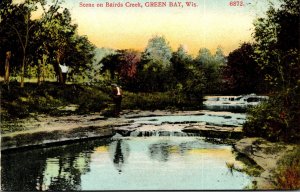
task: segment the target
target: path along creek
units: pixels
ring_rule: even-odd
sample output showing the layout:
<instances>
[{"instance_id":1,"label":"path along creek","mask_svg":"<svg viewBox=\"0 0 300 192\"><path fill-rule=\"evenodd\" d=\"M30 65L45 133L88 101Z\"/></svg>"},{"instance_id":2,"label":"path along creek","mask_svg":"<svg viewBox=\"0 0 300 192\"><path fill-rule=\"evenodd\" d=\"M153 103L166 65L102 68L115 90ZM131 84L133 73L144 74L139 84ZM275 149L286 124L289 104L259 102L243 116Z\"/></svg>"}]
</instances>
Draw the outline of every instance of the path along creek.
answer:
<instances>
[{"instance_id":1,"label":"path along creek","mask_svg":"<svg viewBox=\"0 0 300 192\"><path fill-rule=\"evenodd\" d=\"M21 151L15 151L3 153L1 159L1 190L25 191L44 190L118 190L122 189L133 190L173 190L238 189L243 189L251 184L252 178L245 173L229 169L225 163L229 163L241 168L246 165L238 161L231 145L210 142L202 131L213 130L227 133L227 129L233 132L240 132L241 126L245 120L245 114L233 112L240 105L231 105L229 97L207 97L206 110L195 112L186 112L164 115L164 113L150 113L145 116L142 112L127 114L125 118L131 120L132 124L115 128L117 133L111 138L86 141L67 145ZM213 101L226 100L223 105ZM218 106L213 107L214 103Z\"/></svg>"}]
</instances>

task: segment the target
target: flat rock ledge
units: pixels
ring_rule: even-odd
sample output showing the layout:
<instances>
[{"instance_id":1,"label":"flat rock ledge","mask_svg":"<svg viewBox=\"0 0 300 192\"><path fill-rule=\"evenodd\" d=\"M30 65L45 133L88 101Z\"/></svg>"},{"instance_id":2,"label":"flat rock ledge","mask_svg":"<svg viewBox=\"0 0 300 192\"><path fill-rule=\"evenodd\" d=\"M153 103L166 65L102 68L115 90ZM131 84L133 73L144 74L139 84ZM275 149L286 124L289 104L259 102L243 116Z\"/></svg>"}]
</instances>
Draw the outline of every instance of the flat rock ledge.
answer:
<instances>
[{"instance_id":1,"label":"flat rock ledge","mask_svg":"<svg viewBox=\"0 0 300 192\"><path fill-rule=\"evenodd\" d=\"M263 169L263 171L260 176L255 178L257 185L257 189L266 190L275 189L272 183L271 179L272 171L277 167L277 163L279 159L283 158L286 153L291 151L295 149L296 145L289 145L282 143L275 142L271 142L267 141L262 138L258 138L245 138L237 141L234 147L236 151L244 155L254 161L257 165Z\"/></svg>"},{"instance_id":2,"label":"flat rock ledge","mask_svg":"<svg viewBox=\"0 0 300 192\"><path fill-rule=\"evenodd\" d=\"M208 125L204 123L193 123L195 124L191 124L182 129L183 132L190 133L197 133L202 136L206 137L219 138L238 139L239 139L243 138L243 134L242 127L229 127L212 125Z\"/></svg>"},{"instance_id":3,"label":"flat rock ledge","mask_svg":"<svg viewBox=\"0 0 300 192\"><path fill-rule=\"evenodd\" d=\"M53 117L41 118L30 124L30 129L26 130L3 134L1 136L1 151L17 150L27 148L33 148L42 147L65 144L75 142L91 139L110 137L115 134L114 127L129 125L129 121L122 118L116 118L104 119L98 115L80 116L82 115L73 115L75 116L61 117Z\"/></svg>"},{"instance_id":4,"label":"flat rock ledge","mask_svg":"<svg viewBox=\"0 0 300 192\"><path fill-rule=\"evenodd\" d=\"M148 124L144 124L134 123L128 126L123 126L115 127L114 129L115 131L123 136L130 136L132 132L136 131L139 132L145 132L144 136L151 135L150 132L156 131L177 132L177 133L181 132L189 134L189 133L194 134L196 134L200 136L211 138L232 139L239 139L243 138L243 134L242 127L231 127L223 126L209 125L204 122L196 123L188 123L183 122L179 123L164 123L155 125L151 124L147 125ZM146 133L149 132L149 134Z\"/></svg>"}]
</instances>

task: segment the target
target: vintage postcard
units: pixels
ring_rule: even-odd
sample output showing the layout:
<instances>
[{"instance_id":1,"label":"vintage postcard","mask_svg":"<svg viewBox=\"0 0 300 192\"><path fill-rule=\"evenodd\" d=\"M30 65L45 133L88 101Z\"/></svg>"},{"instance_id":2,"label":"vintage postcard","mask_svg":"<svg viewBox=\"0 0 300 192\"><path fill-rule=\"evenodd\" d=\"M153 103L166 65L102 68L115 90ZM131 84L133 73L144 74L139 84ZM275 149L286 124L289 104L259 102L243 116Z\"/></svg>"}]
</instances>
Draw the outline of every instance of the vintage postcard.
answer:
<instances>
[{"instance_id":1,"label":"vintage postcard","mask_svg":"<svg viewBox=\"0 0 300 192\"><path fill-rule=\"evenodd\" d=\"M300 47L299 30L300 6L298 0L0 0L0 52L1 120L1 191L74 191L137 190L300 190L299 138L300 134L300 83Z\"/></svg>"}]
</instances>

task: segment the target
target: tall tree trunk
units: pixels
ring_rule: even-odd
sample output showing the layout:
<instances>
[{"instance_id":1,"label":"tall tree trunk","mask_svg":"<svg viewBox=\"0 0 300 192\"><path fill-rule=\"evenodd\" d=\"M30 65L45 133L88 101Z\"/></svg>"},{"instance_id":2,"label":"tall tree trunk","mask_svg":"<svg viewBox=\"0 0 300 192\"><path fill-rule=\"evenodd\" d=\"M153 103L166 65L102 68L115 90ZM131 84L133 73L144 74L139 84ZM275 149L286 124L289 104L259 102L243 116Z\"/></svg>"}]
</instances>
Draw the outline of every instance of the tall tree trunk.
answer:
<instances>
[{"instance_id":1,"label":"tall tree trunk","mask_svg":"<svg viewBox=\"0 0 300 192\"><path fill-rule=\"evenodd\" d=\"M24 86L24 76L25 70L26 56L26 52L24 49L23 51L22 65L21 68L21 78L20 87L23 88Z\"/></svg>"},{"instance_id":2,"label":"tall tree trunk","mask_svg":"<svg viewBox=\"0 0 300 192\"><path fill-rule=\"evenodd\" d=\"M41 67L41 63L42 61L38 59L37 61L38 65L37 74L37 83L39 87L41 84L41 72L42 74L41 69L42 71Z\"/></svg>"},{"instance_id":3,"label":"tall tree trunk","mask_svg":"<svg viewBox=\"0 0 300 192\"><path fill-rule=\"evenodd\" d=\"M9 83L10 69L10 63L11 55L11 51L7 51L6 53L5 68L5 72L4 79L5 83Z\"/></svg>"},{"instance_id":4,"label":"tall tree trunk","mask_svg":"<svg viewBox=\"0 0 300 192\"><path fill-rule=\"evenodd\" d=\"M45 67L47 59L47 56L43 54L42 61L42 67L41 65L42 69L42 81L45 82L45 73L46 67Z\"/></svg>"}]
</instances>

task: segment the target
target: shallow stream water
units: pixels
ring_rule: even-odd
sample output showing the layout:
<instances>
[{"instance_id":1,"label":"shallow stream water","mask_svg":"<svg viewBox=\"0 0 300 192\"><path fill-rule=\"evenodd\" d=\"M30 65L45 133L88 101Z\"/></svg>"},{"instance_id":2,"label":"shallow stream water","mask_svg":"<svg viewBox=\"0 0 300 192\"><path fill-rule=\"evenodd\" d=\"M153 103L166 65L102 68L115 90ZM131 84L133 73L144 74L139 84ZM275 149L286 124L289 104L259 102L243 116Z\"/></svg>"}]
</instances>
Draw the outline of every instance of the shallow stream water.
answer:
<instances>
[{"instance_id":1,"label":"shallow stream water","mask_svg":"<svg viewBox=\"0 0 300 192\"><path fill-rule=\"evenodd\" d=\"M76 144L17 152L3 153L1 159L1 190L18 191L55 190L118 190L122 189L133 190L200 190L211 189L216 190L221 189L225 190L242 189L251 184L251 177L247 174L229 169L225 163L231 163L240 168L244 166L242 162L237 161L231 145L224 144L216 144L208 142L201 135L177 134L170 133L180 133L180 123L191 122L207 122L224 125L237 126L243 124L246 115L238 113L229 113L222 116L217 116L204 114L189 116L182 116L172 117L168 116L135 118L135 122L145 125L140 131L144 129L150 130L155 126L152 134L146 136L138 137L133 134L126 138L118 134L111 138L88 141ZM171 134L154 134L159 130L161 122L165 130ZM172 123L173 128L168 131L168 123Z\"/></svg>"},{"instance_id":2,"label":"shallow stream water","mask_svg":"<svg viewBox=\"0 0 300 192\"><path fill-rule=\"evenodd\" d=\"M235 164L235 166L243 166L241 162L236 161L231 146L227 145L214 144L206 142L204 138L198 137L127 137L126 138L115 136L115 138L98 141L90 141L83 143L44 149L39 149L23 152L6 154L2 156L2 189L7 190L22 191L27 190L31 191L36 190L74 190L137 189L162 189L168 190L177 189L242 189L251 183L251 178L244 173L229 170L226 166L226 162L230 162Z\"/></svg>"}]
</instances>

